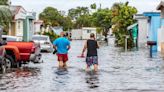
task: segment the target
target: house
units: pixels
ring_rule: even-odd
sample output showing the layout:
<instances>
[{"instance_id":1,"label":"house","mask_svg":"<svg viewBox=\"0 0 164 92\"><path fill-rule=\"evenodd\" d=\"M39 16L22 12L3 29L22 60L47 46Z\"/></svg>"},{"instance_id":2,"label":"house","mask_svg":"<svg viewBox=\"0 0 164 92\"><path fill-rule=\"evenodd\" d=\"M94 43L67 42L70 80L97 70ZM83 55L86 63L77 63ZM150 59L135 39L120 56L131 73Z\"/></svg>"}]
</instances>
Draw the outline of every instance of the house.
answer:
<instances>
[{"instance_id":1,"label":"house","mask_svg":"<svg viewBox=\"0 0 164 92\"><path fill-rule=\"evenodd\" d=\"M37 20L35 21L34 22L34 34L36 34L42 32L43 22L42 20Z\"/></svg>"},{"instance_id":2,"label":"house","mask_svg":"<svg viewBox=\"0 0 164 92\"><path fill-rule=\"evenodd\" d=\"M9 31L8 35L15 36L19 37L20 38L24 41L30 41L32 36L34 33L34 22L36 15L36 14L32 12L28 12L21 6L10 6L10 10L12 14L13 20L12 19L11 27Z\"/></svg>"},{"instance_id":3,"label":"house","mask_svg":"<svg viewBox=\"0 0 164 92\"><path fill-rule=\"evenodd\" d=\"M96 28L88 27L84 27L81 29L74 29L71 31L72 37L72 39L79 39L77 40L81 39L79 40L85 40L90 38L90 34L93 33L95 34L95 39L97 36Z\"/></svg>"},{"instance_id":4,"label":"house","mask_svg":"<svg viewBox=\"0 0 164 92\"><path fill-rule=\"evenodd\" d=\"M71 30L72 38L72 39L77 40L82 40L82 29L73 29Z\"/></svg>"},{"instance_id":5,"label":"house","mask_svg":"<svg viewBox=\"0 0 164 92\"><path fill-rule=\"evenodd\" d=\"M22 38L23 37L23 33L24 27L23 28L24 24L24 20L26 19L26 13L27 11L21 6L10 6L10 8L12 15L13 18L11 19L13 19L11 25L11 29L9 31L8 35L15 36Z\"/></svg>"},{"instance_id":6,"label":"house","mask_svg":"<svg viewBox=\"0 0 164 92\"><path fill-rule=\"evenodd\" d=\"M160 13L158 12L144 12L143 15L148 18L148 39L149 41L153 41L157 42L157 45L155 46L153 46L153 51L158 51L159 42L158 39L158 32L161 25L159 24L161 24Z\"/></svg>"},{"instance_id":7,"label":"house","mask_svg":"<svg viewBox=\"0 0 164 92\"><path fill-rule=\"evenodd\" d=\"M159 46L158 47L159 51L161 51L164 57L164 1L161 1L159 5L157 6L157 10L158 10L162 11L160 12L161 14L161 18L160 16L161 20L160 23L161 21L160 25L161 23L160 28L158 35L158 37L159 43L158 41Z\"/></svg>"},{"instance_id":8,"label":"house","mask_svg":"<svg viewBox=\"0 0 164 92\"><path fill-rule=\"evenodd\" d=\"M61 32L63 32L63 27L57 26L59 27L51 27L51 28L55 34L60 35Z\"/></svg>"},{"instance_id":9,"label":"house","mask_svg":"<svg viewBox=\"0 0 164 92\"><path fill-rule=\"evenodd\" d=\"M90 34L93 33L95 34L95 39L97 36L96 28L88 27L83 27L82 30L82 39L89 39L90 38Z\"/></svg>"},{"instance_id":10,"label":"house","mask_svg":"<svg viewBox=\"0 0 164 92\"><path fill-rule=\"evenodd\" d=\"M147 43L148 39L148 18L146 17L142 14L136 14L135 16L134 14L134 19L137 20L138 28L138 34L137 43L139 48L145 47Z\"/></svg>"}]
</instances>

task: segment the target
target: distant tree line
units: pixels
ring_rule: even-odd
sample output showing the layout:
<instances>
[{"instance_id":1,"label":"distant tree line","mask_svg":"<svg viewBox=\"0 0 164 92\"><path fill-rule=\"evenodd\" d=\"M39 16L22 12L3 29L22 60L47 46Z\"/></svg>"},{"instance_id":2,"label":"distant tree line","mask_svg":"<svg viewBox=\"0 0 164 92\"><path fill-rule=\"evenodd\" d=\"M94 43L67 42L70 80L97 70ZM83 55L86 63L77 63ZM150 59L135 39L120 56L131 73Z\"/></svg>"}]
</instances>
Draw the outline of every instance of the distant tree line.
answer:
<instances>
[{"instance_id":1,"label":"distant tree line","mask_svg":"<svg viewBox=\"0 0 164 92\"><path fill-rule=\"evenodd\" d=\"M137 13L137 9L134 7L128 5L128 2L124 3L114 3L112 7L109 9L110 8L106 8L102 9L101 6L99 9L95 3L90 5L90 7L79 7L73 8L68 10L68 13L66 17L66 15L62 15L56 8L50 7L45 8L41 14L40 12L39 18L44 21L45 27L46 25L57 26L63 26L63 27L65 31L69 30L73 28L92 27L98 27L96 28L105 35L106 37L110 27L111 29L111 26L113 30L116 37L116 42L117 46L124 46L124 35L129 35L131 34L127 31L127 27L135 22L134 18L133 20L133 15ZM133 46L132 38L129 39L130 47L134 47ZM92 12L93 11L95 12Z\"/></svg>"}]
</instances>

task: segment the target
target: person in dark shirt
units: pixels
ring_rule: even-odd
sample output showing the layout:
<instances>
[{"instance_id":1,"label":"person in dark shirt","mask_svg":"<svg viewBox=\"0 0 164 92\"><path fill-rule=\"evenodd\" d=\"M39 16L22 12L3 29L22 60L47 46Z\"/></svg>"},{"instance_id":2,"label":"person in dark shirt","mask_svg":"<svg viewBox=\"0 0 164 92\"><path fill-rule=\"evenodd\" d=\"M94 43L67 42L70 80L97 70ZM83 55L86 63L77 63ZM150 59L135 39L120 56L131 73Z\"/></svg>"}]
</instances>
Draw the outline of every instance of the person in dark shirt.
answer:
<instances>
[{"instance_id":1,"label":"person in dark shirt","mask_svg":"<svg viewBox=\"0 0 164 92\"><path fill-rule=\"evenodd\" d=\"M95 39L95 34L91 33L90 35L90 39L87 40L85 44L82 52L82 56L84 56L84 53L87 48L87 52L86 63L87 64L86 71L88 71L91 65L92 66L93 64L94 68L94 71L98 71L98 59L97 50L99 47L99 46L96 40Z\"/></svg>"}]
</instances>

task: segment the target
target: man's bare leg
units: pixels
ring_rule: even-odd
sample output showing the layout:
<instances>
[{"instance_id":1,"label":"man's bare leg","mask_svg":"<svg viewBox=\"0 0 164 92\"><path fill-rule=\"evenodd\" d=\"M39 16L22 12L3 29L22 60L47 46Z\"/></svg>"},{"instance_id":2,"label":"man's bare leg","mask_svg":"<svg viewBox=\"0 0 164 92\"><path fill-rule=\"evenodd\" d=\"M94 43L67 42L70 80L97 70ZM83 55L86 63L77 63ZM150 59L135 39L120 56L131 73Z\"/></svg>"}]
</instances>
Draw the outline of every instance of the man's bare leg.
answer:
<instances>
[{"instance_id":1,"label":"man's bare leg","mask_svg":"<svg viewBox=\"0 0 164 92\"><path fill-rule=\"evenodd\" d=\"M63 62L64 61L59 61L59 68L63 68L63 64L64 66Z\"/></svg>"},{"instance_id":2,"label":"man's bare leg","mask_svg":"<svg viewBox=\"0 0 164 92\"><path fill-rule=\"evenodd\" d=\"M65 68L67 68L67 65L65 61L63 64L64 69Z\"/></svg>"},{"instance_id":3,"label":"man's bare leg","mask_svg":"<svg viewBox=\"0 0 164 92\"><path fill-rule=\"evenodd\" d=\"M87 64L85 71L88 72L90 68Z\"/></svg>"},{"instance_id":4,"label":"man's bare leg","mask_svg":"<svg viewBox=\"0 0 164 92\"><path fill-rule=\"evenodd\" d=\"M98 65L96 64L94 64L94 71L97 72L98 70Z\"/></svg>"}]
</instances>

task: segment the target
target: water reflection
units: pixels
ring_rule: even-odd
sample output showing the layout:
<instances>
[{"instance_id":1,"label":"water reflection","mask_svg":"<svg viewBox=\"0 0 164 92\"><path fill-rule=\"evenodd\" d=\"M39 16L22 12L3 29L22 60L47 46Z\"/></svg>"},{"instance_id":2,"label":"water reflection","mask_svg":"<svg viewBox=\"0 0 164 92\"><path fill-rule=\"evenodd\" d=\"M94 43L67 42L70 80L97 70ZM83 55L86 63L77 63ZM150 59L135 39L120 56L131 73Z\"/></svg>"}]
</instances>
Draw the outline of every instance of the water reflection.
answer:
<instances>
[{"instance_id":1,"label":"water reflection","mask_svg":"<svg viewBox=\"0 0 164 92\"><path fill-rule=\"evenodd\" d=\"M83 46L81 41L72 41L72 48L69 53L68 69L58 69L57 57L49 53L43 53L43 57L44 63L26 65L19 69L14 69L3 75L0 75L0 92L164 92L164 64L163 59L158 56L154 56L153 58L149 58L149 51L146 49L142 49L138 51L132 52L120 52L120 49L112 46L105 46L100 48L98 52L99 56L99 72L96 73L92 71L85 72L85 68L86 62L76 62L79 61L85 61L85 59L75 57L80 54Z\"/></svg>"},{"instance_id":2,"label":"water reflection","mask_svg":"<svg viewBox=\"0 0 164 92\"><path fill-rule=\"evenodd\" d=\"M95 88L99 87L99 83L98 72L91 71L87 71L89 72L86 72L86 78L85 78L87 85L88 83L89 88Z\"/></svg>"},{"instance_id":3,"label":"water reflection","mask_svg":"<svg viewBox=\"0 0 164 92\"><path fill-rule=\"evenodd\" d=\"M60 76L61 75L69 74L68 73L68 72L67 68L57 68L57 71L55 73Z\"/></svg>"},{"instance_id":4,"label":"water reflection","mask_svg":"<svg viewBox=\"0 0 164 92\"><path fill-rule=\"evenodd\" d=\"M0 82L0 88L1 92L3 89L3 91L8 90L7 92L11 92L11 90L18 89L22 89L30 86L36 83L38 78L37 78L40 73L40 69L35 67L36 68L30 67L21 67L23 68L13 69L8 73L2 76L0 76L1 81Z\"/></svg>"},{"instance_id":5,"label":"water reflection","mask_svg":"<svg viewBox=\"0 0 164 92\"><path fill-rule=\"evenodd\" d=\"M26 77L39 76L37 75L41 72L39 68L33 67L22 67L24 68L16 69L15 71L15 75L17 78L22 77Z\"/></svg>"},{"instance_id":6,"label":"water reflection","mask_svg":"<svg viewBox=\"0 0 164 92\"><path fill-rule=\"evenodd\" d=\"M70 79L68 70L69 69L65 68L60 69L62 68L57 68L56 67L55 72L52 79L51 88L50 88L52 92L62 92L66 89L68 84L69 84L69 79Z\"/></svg>"}]
</instances>

